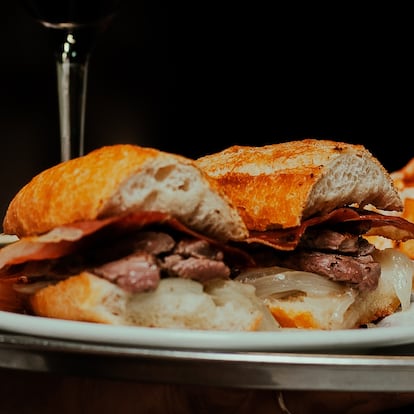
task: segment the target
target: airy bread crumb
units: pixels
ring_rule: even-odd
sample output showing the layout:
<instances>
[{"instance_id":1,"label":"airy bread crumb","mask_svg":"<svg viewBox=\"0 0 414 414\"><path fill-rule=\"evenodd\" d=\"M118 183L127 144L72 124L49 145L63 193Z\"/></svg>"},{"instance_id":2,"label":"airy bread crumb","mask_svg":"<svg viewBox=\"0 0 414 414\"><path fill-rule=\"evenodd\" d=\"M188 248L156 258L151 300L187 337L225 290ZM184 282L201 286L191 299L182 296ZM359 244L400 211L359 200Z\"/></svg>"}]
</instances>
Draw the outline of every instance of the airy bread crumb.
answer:
<instances>
[{"instance_id":1,"label":"airy bread crumb","mask_svg":"<svg viewBox=\"0 0 414 414\"><path fill-rule=\"evenodd\" d=\"M254 287L230 280L212 280L204 286L196 281L179 278L171 278L163 279L156 290L152 292L134 294L128 293L106 280L87 272L41 289L30 298L32 309L36 315L64 319L121 325L209 330L254 331L261 329L277 329L275 320L271 325L264 313L268 312L256 296Z\"/></svg>"}]
</instances>

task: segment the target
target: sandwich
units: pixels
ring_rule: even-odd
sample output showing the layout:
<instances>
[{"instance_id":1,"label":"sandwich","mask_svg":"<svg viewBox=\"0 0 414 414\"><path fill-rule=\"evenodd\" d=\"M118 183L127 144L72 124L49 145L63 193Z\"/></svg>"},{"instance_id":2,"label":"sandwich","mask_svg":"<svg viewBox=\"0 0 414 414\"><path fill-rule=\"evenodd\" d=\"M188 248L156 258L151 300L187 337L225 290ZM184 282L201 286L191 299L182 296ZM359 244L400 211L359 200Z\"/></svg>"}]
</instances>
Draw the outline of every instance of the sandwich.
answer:
<instances>
[{"instance_id":1,"label":"sandwich","mask_svg":"<svg viewBox=\"0 0 414 414\"><path fill-rule=\"evenodd\" d=\"M23 187L10 202L3 221L3 232L18 239L0 249L0 295L13 291L15 302L3 300L13 311L44 317L120 325L211 330L249 331L275 329L277 325L268 310L256 296L254 287L232 280L234 269L249 266L250 256L230 243L247 238L248 232L238 212L218 189L214 181L196 166L194 161L179 155L139 146L119 144L100 148L84 156L61 163L41 172Z\"/></svg>"},{"instance_id":2,"label":"sandwich","mask_svg":"<svg viewBox=\"0 0 414 414\"><path fill-rule=\"evenodd\" d=\"M377 249L368 237L378 237L399 242L414 239L414 224L399 216L404 205L390 175L379 161L364 146L328 140L304 139L259 147L233 146L217 153L204 156L196 160L197 165L213 179L238 211L250 233L247 238L236 243L254 258L255 265L245 267L235 279L256 287L256 292L282 327L313 329L348 329L370 326L387 315L409 308L414 268L409 256L394 248Z\"/></svg>"}]
</instances>

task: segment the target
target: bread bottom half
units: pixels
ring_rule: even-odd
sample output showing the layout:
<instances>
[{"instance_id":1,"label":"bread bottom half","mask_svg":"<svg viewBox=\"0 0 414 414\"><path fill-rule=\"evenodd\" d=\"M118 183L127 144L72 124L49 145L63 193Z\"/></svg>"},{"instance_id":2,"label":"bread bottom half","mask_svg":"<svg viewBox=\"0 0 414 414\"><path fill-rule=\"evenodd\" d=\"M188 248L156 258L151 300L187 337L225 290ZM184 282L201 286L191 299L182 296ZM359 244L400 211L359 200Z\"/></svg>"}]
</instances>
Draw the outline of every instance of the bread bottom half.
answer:
<instances>
[{"instance_id":1,"label":"bread bottom half","mask_svg":"<svg viewBox=\"0 0 414 414\"><path fill-rule=\"evenodd\" d=\"M125 291L109 281L87 272L70 277L56 284L40 289L30 297L29 302L32 311L35 315L70 320L122 325L169 328L183 328L207 330L250 331L278 328L276 324L266 308L256 296L254 287L229 280L214 280L204 285L195 281L179 278L167 278L162 280L154 292L132 294Z\"/></svg>"},{"instance_id":2,"label":"bread bottom half","mask_svg":"<svg viewBox=\"0 0 414 414\"><path fill-rule=\"evenodd\" d=\"M376 255L381 264L381 275L377 288L372 291L355 293L351 289L341 294L332 293L331 295L309 295L305 293L298 293L288 296L278 298L270 296L263 300L282 328L297 328L330 330L359 328L364 325L368 325L401 309L407 309L410 302L414 271L414 264L407 256L395 249L389 248L379 251ZM353 299L350 295L355 295Z\"/></svg>"}]
</instances>

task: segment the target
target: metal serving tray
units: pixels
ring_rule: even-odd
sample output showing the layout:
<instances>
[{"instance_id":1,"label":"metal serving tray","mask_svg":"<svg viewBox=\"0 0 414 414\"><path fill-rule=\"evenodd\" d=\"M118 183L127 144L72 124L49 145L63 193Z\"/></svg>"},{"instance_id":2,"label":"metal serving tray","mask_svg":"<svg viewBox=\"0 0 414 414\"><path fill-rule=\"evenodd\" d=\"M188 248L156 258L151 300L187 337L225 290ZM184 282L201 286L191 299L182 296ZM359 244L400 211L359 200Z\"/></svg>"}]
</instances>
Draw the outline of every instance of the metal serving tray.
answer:
<instances>
[{"instance_id":1,"label":"metal serving tray","mask_svg":"<svg viewBox=\"0 0 414 414\"><path fill-rule=\"evenodd\" d=\"M374 391L414 391L414 344L376 350L366 355L338 354L279 353L269 352L227 352L146 348L126 346L118 346L41 338L32 336L10 334L0 332L0 368L85 376L101 378L159 383L191 384L245 388L307 390Z\"/></svg>"}]
</instances>

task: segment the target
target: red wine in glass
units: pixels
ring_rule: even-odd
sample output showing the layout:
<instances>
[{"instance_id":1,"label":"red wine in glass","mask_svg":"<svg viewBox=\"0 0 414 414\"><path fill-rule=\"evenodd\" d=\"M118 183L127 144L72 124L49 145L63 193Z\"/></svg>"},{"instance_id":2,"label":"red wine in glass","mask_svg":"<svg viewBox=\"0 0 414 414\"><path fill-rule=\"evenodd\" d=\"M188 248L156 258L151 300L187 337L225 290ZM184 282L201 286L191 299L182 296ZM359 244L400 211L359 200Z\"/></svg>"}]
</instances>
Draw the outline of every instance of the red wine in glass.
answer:
<instances>
[{"instance_id":1,"label":"red wine in glass","mask_svg":"<svg viewBox=\"0 0 414 414\"><path fill-rule=\"evenodd\" d=\"M90 55L97 38L106 28L119 10L122 0L21 0L24 6L31 16L37 20L49 30L54 46L56 61L60 127L61 161L66 161L84 154L84 132L88 67Z\"/></svg>"}]
</instances>

